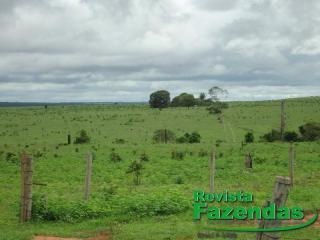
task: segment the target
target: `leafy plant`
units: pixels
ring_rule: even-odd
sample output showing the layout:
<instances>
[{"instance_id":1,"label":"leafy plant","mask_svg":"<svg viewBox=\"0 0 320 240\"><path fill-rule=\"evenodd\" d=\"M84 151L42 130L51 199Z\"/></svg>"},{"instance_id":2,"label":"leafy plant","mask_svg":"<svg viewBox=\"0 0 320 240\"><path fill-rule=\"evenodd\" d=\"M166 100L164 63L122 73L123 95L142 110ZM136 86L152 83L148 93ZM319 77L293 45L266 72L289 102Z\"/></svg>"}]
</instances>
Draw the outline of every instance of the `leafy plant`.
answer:
<instances>
[{"instance_id":1,"label":"leafy plant","mask_svg":"<svg viewBox=\"0 0 320 240\"><path fill-rule=\"evenodd\" d=\"M143 163L144 160L145 162L150 160L149 159L149 158L147 154L146 153L142 153L144 154L141 154L140 159Z\"/></svg>"},{"instance_id":2,"label":"leafy plant","mask_svg":"<svg viewBox=\"0 0 320 240\"><path fill-rule=\"evenodd\" d=\"M175 139L175 135L172 131L165 129L159 129L155 131L153 135L153 142L158 143L164 143L173 142Z\"/></svg>"},{"instance_id":3,"label":"leafy plant","mask_svg":"<svg viewBox=\"0 0 320 240\"><path fill-rule=\"evenodd\" d=\"M113 151L112 151L110 155L110 160L113 162L120 162L122 159L119 154Z\"/></svg>"},{"instance_id":4,"label":"leafy plant","mask_svg":"<svg viewBox=\"0 0 320 240\"><path fill-rule=\"evenodd\" d=\"M191 133L190 135L190 133L186 133L182 136L176 139L177 143L200 143L200 141L201 137L199 133L195 132Z\"/></svg>"},{"instance_id":5,"label":"leafy plant","mask_svg":"<svg viewBox=\"0 0 320 240\"><path fill-rule=\"evenodd\" d=\"M79 134L79 136L77 136L74 142L76 144L82 144L89 143L90 141L90 139L86 131L82 129Z\"/></svg>"},{"instance_id":6,"label":"leafy plant","mask_svg":"<svg viewBox=\"0 0 320 240\"><path fill-rule=\"evenodd\" d=\"M137 185L141 184L140 183L140 177L142 173L143 166L142 166L141 162L139 162L135 160L135 161L132 162L129 167L126 173L133 173L134 175L134 183Z\"/></svg>"},{"instance_id":7,"label":"leafy plant","mask_svg":"<svg viewBox=\"0 0 320 240\"><path fill-rule=\"evenodd\" d=\"M185 152L181 151L179 151L173 150L171 154L171 158L177 160L183 160L185 155Z\"/></svg>"},{"instance_id":8,"label":"leafy plant","mask_svg":"<svg viewBox=\"0 0 320 240\"><path fill-rule=\"evenodd\" d=\"M300 132L302 136L302 139L306 141L314 141L320 139L320 123L318 122L309 122L305 124L300 126L299 129Z\"/></svg>"},{"instance_id":9,"label":"leafy plant","mask_svg":"<svg viewBox=\"0 0 320 240\"><path fill-rule=\"evenodd\" d=\"M245 143L253 143L254 141L254 136L252 132L247 132L245 136Z\"/></svg>"}]
</instances>

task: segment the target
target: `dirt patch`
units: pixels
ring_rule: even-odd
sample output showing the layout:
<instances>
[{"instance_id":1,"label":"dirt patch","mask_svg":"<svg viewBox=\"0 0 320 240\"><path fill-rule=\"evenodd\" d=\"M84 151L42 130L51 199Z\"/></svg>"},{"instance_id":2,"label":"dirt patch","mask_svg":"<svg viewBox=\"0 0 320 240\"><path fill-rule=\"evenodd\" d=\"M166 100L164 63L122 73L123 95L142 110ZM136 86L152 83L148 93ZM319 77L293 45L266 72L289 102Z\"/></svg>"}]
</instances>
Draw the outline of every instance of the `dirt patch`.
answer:
<instances>
[{"instance_id":1,"label":"dirt patch","mask_svg":"<svg viewBox=\"0 0 320 240\"><path fill-rule=\"evenodd\" d=\"M95 236L96 237L84 238L65 238L49 236L36 236L31 240L110 240L112 239L110 234L108 233L100 233Z\"/></svg>"}]
</instances>

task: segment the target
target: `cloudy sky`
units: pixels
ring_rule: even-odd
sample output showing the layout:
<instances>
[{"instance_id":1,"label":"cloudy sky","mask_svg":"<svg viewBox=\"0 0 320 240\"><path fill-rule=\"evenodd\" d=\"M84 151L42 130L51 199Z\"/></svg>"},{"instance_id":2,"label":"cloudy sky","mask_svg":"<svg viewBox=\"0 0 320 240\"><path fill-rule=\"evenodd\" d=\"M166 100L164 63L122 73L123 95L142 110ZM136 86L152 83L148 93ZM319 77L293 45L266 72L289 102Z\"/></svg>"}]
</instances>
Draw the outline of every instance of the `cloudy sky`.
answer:
<instances>
[{"instance_id":1,"label":"cloudy sky","mask_svg":"<svg viewBox=\"0 0 320 240\"><path fill-rule=\"evenodd\" d=\"M0 101L147 101L151 92L160 89L168 89L173 97L180 92L189 92L197 95L216 85L229 90L229 99L246 100L320 95L320 1L280 0L242 0L67 0L0 0Z\"/></svg>"}]
</instances>

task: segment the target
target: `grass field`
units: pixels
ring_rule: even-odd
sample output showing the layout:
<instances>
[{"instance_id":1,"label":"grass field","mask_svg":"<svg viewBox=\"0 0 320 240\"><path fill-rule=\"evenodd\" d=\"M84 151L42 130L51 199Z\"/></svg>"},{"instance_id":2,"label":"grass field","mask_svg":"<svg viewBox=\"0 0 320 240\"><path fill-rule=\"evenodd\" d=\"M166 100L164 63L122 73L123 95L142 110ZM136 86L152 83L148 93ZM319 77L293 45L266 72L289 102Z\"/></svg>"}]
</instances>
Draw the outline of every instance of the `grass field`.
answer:
<instances>
[{"instance_id":1,"label":"grass field","mask_svg":"<svg viewBox=\"0 0 320 240\"><path fill-rule=\"evenodd\" d=\"M146 105L89 105L36 107L4 107L0 109L0 239L31 239L33 235L41 234L59 236L87 237L94 235L98 231L107 231L112 233L114 239L197 239L198 225L193 223L192 201L193 191L197 189L208 190L209 184L208 156L199 156L199 152L210 153L211 147L218 139L222 142L217 148L216 192L243 190L254 194L255 205L260 206L271 196L276 176L288 176L288 143L269 143L259 142L259 137L273 128L278 130L280 115L280 101L265 101L263 102L231 102L229 108L224 111L223 121L218 120L217 116L209 115L204 107L183 108L151 109ZM295 184L289 195L287 206L301 206L304 210L313 211L320 208L320 142L295 142L297 154L295 169ZM34 155L34 182L47 185L34 185L33 192L37 196L43 195L49 205L64 216L65 212L70 211L75 217L69 216L57 221L38 220L27 224L20 224L18 220L20 192L20 169L19 154L24 150ZM320 121L320 98L315 98L293 99L286 101L286 112L287 130L299 131L297 127L310 120ZM164 128L171 130L178 136L195 131L201 135L201 144L154 144L152 141L153 131ZM89 203L83 202L86 166L85 155L90 152L94 152L91 197ZM283 239L320 239L320 228L311 227L300 230L282 233ZM144 152L150 159L143 164L141 184L136 187L133 183L133 175L126 172L131 162L139 159ZM92 140L89 144L77 144L66 145L68 132L74 138L81 129L85 129ZM247 150L254 154L253 171L244 170L244 154ZM253 130L255 141L241 149L241 142L249 129ZM185 157L181 160L171 159L172 150L185 152ZM110 161L111 151L119 154L123 160L117 162ZM255 239L255 234L238 234L238 239ZM123 139L125 143L119 143L118 139ZM12 153L9 159L7 153Z\"/></svg>"}]
</instances>

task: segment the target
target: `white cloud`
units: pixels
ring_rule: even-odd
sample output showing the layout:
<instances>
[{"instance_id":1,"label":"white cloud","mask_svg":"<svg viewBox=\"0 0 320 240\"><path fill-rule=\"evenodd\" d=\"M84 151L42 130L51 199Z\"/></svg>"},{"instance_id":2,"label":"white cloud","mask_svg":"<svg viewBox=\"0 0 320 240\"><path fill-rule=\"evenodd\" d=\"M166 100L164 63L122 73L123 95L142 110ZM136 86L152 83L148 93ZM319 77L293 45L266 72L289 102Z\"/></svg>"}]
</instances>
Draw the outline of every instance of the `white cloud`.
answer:
<instances>
[{"instance_id":1,"label":"white cloud","mask_svg":"<svg viewBox=\"0 0 320 240\"><path fill-rule=\"evenodd\" d=\"M116 101L146 101L151 91L166 88L172 91L172 95L185 91L197 94L215 85L226 86L236 99L269 98L288 96L303 96L309 92L311 96L319 86L320 44L320 34L318 13L320 9L319 1L265 1L258 0L250 1L208 0L202 1L186 0L166 1L132 0L96 0L40 1L2 0L0 4L0 101L16 100L23 101L69 101L73 100ZM277 87L282 90L274 94L270 91L262 91L255 95L253 90L239 91L240 87L256 90ZM39 94L33 94L38 90Z\"/></svg>"}]
</instances>

